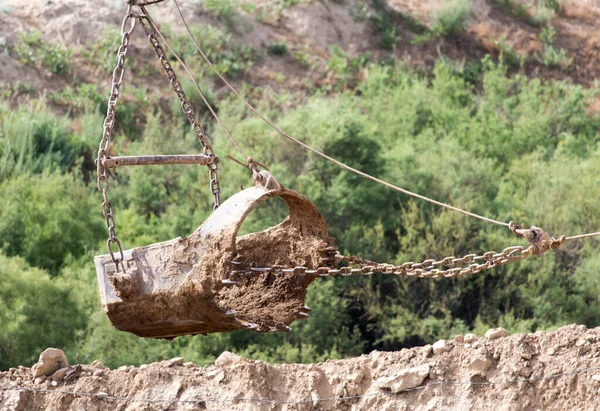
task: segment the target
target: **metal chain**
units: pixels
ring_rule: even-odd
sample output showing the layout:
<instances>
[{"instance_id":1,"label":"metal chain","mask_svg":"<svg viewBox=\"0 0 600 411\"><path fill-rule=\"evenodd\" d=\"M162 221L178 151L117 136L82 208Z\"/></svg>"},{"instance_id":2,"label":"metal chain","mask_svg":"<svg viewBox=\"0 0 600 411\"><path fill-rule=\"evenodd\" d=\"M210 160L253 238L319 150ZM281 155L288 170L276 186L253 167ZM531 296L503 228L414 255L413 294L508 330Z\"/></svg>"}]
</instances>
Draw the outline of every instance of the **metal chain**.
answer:
<instances>
[{"instance_id":1,"label":"metal chain","mask_svg":"<svg viewBox=\"0 0 600 411\"><path fill-rule=\"evenodd\" d=\"M267 267L250 267L240 261L236 260L231 262L234 267L231 279L222 280L224 284L236 284L235 278L241 276L250 276L265 273L304 274L325 277L339 275L343 276L362 275L371 275L376 272L401 276L412 276L422 278L435 278L444 277L448 278L470 274L474 274L515 261L520 261L532 255L537 254L532 246L527 247L521 246L506 247L502 252L489 251L481 255L471 254L458 258L453 256L438 260L429 259L420 263L408 262L398 266L390 264L378 263L352 256L337 255L337 260L352 265L359 265L360 269L349 266L337 269L325 266L312 269L302 266L288 268L278 265ZM458 265L465 265L462 267L455 267Z\"/></svg>"},{"instance_id":2,"label":"metal chain","mask_svg":"<svg viewBox=\"0 0 600 411\"><path fill-rule=\"evenodd\" d=\"M157 56L164 71L167 76L172 87L180 101L182 110L190 123L198 141L202 145L204 154L210 156L215 157L214 163L207 165L209 172L210 188L214 201L214 210L220 206L220 183L218 173L218 160L202 127L198 121L194 111L186 96L174 70L150 22L146 16L139 16L140 22Z\"/></svg>"},{"instance_id":3,"label":"metal chain","mask_svg":"<svg viewBox=\"0 0 600 411\"><path fill-rule=\"evenodd\" d=\"M118 50L118 62L113 72L112 79L111 92L108 101L107 112L103 127L103 133L98 152L98 156L96 161L97 169L97 184L98 190L102 192L103 198L103 202L101 206L109 236L106 244L109 253L118 271L120 264L122 269L124 257L121 243L115 232L116 226L114 208L108 196L109 180L108 170L103 164L103 160L108 159L108 151L115 120L115 112L119 97L120 89L123 80L125 69L125 60L129 44L130 36L134 29L136 24L136 20L131 11L131 6L128 6L127 11L122 23L121 30L121 43ZM116 244L120 258L115 257L115 253L112 248Z\"/></svg>"}]
</instances>

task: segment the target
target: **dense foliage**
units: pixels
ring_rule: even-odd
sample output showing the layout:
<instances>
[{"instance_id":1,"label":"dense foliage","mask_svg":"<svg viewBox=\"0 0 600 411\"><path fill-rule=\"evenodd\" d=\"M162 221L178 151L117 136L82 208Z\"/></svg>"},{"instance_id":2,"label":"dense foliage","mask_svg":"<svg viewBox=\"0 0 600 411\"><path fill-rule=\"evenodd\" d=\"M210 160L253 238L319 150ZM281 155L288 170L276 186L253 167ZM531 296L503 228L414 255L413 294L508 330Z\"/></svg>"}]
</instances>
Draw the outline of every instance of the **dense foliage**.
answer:
<instances>
[{"instance_id":1,"label":"dense foliage","mask_svg":"<svg viewBox=\"0 0 600 411\"><path fill-rule=\"evenodd\" d=\"M454 279L424 280L377 275L368 278L320 279L309 291L307 304L314 308L311 319L294 324L293 333L269 335L249 332L178 338L171 342L141 339L113 329L100 309L92 256L104 252L105 234L93 177L94 148L103 120L92 97L68 117L54 114L42 101L33 100L15 110L5 101L0 106L0 370L19 364L30 365L41 349L48 346L62 347L73 361L100 360L111 366L149 362L180 355L199 363L209 363L224 350L271 361L311 361L357 355L374 349L391 350L500 325L512 332L548 329L572 322L600 326L600 245L597 240L573 242L553 253L477 275ZM322 95L318 91L302 104L292 103L294 96L265 94L258 106L284 129L332 156L362 170L406 188L497 219L538 225L559 236L600 229L600 146L600 118L587 112L594 91L562 82L544 82L506 74L504 67L485 59L473 70L459 70L441 60L429 77L398 66L373 64L364 69L364 81L337 94ZM404 196L340 169L286 141L251 114L237 100L225 98L218 102L219 113L246 151L269 166L282 183L312 198L326 218L342 252L395 263L494 250L521 243L508 231ZM211 204L204 167L172 167L121 170L111 186L120 238L128 248L185 235L197 227L210 212ZM120 108L120 120L136 116L137 120L118 127L114 151L131 154L198 152L198 146L180 114L148 100L143 103L154 110L140 118L131 101ZM226 159L221 166L225 198L249 182L247 171ZM283 218L282 209L276 203L253 212L243 230L258 230ZM209 125L216 152L223 158L235 153L220 129Z\"/></svg>"}]
</instances>

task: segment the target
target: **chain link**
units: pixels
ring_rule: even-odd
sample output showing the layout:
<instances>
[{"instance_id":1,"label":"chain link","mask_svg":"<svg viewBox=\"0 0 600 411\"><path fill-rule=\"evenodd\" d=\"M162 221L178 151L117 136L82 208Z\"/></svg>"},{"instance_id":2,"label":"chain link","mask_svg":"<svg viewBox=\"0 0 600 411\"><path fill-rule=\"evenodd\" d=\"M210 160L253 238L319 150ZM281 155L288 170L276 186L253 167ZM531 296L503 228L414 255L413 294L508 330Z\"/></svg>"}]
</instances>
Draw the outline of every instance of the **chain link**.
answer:
<instances>
[{"instance_id":1,"label":"chain link","mask_svg":"<svg viewBox=\"0 0 600 411\"><path fill-rule=\"evenodd\" d=\"M471 254L461 257L450 256L440 260L427 259L420 263L408 262L398 266L390 264L378 263L352 256L337 255L337 260L351 265L340 269L323 266L313 269L302 266L288 268L278 265L267 267L251 267L238 260L230 262L233 266L232 277L241 276L248 276L265 273L304 274L320 277L336 276L371 275L376 272L401 276L407 276L423 278L436 278L443 277L450 278L470 274L474 274L515 261L519 261L535 254L531 246L527 247L521 246L506 247L502 252L489 251L481 255ZM236 284L234 279L223 280L225 284ZM352 268L357 265L361 268ZM463 265L461 268L456 265Z\"/></svg>"},{"instance_id":2,"label":"chain link","mask_svg":"<svg viewBox=\"0 0 600 411\"><path fill-rule=\"evenodd\" d=\"M220 183L218 175L218 160L202 127L198 121L194 111L186 96L184 91L170 62L162 45L161 45L157 35L151 23L146 16L140 16L139 20L156 54L165 73L169 79L170 84L180 101L181 107L191 126L197 139L203 147L203 154L215 157L214 163L207 165L209 172L210 189L213 196L214 204L213 209L220 207Z\"/></svg>"},{"instance_id":3,"label":"chain link","mask_svg":"<svg viewBox=\"0 0 600 411\"><path fill-rule=\"evenodd\" d=\"M107 113L103 126L103 131L102 138L100 143L96 162L97 168L97 189L102 192L103 200L101 207L109 235L107 242L107 248L112 260L115 264L117 269L123 268L124 255L121 243L116 234L116 226L114 208L108 196L109 184L109 180L108 169L103 166L103 160L108 159L108 150L110 145L112 132L114 127L116 108L119 99L120 89L124 77L125 69L125 60L128 50L130 36L136 25L136 20L131 11L131 6L128 6L127 12L123 20L121 28L121 43L117 52L118 60L112 75L111 91L108 101ZM115 251L118 252L118 259L115 255ZM117 250L112 250L116 246Z\"/></svg>"}]
</instances>

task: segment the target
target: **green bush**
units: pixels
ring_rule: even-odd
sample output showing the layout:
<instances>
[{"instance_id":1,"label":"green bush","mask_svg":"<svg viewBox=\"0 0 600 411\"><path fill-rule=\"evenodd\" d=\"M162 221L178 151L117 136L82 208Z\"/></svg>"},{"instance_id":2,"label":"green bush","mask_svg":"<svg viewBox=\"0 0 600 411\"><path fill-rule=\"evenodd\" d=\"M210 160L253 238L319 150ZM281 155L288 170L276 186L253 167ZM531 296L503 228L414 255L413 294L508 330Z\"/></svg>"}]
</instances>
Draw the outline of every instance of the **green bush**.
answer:
<instances>
[{"instance_id":1,"label":"green bush","mask_svg":"<svg viewBox=\"0 0 600 411\"><path fill-rule=\"evenodd\" d=\"M271 43L268 47L268 53L272 55L276 55L281 56L286 54L288 50L287 44L284 42L280 42L278 43Z\"/></svg>"},{"instance_id":2,"label":"green bush","mask_svg":"<svg viewBox=\"0 0 600 411\"><path fill-rule=\"evenodd\" d=\"M22 258L16 257L11 258L0 254L0 312L0 367L1 371L20 364L30 366L34 364L42 351L49 347L55 347L65 350L75 348L77 332L85 327L86 321L74 300L74 291L57 281L52 280L46 271L30 267Z\"/></svg>"},{"instance_id":3,"label":"green bush","mask_svg":"<svg viewBox=\"0 0 600 411\"><path fill-rule=\"evenodd\" d=\"M454 37L462 32L466 29L470 18L472 5L471 4L471 0L449 0L441 3L439 7L432 12L432 17L434 24L433 30L437 35Z\"/></svg>"},{"instance_id":4,"label":"green bush","mask_svg":"<svg viewBox=\"0 0 600 411\"><path fill-rule=\"evenodd\" d=\"M20 35L20 43L14 46L16 53L24 64L33 65L40 65L48 69L53 73L59 75L67 73L70 69L71 63L72 52L64 46L46 41L46 39L40 31L34 31Z\"/></svg>"},{"instance_id":5,"label":"green bush","mask_svg":"<svg viewBox=\"0 0 600 411\"><path fill-rule=\"evenodd\" d=\"M105 237L105 230L99 209L101 196L92 196L90 190L84 186L82 182L68 175L53 174L25 175L3 181L0 185L0 249L8 256L22 256L30 265L49 270L55 276L68 256L80 257L90 246L94 247Z\"/></svg>"}]
</instances>

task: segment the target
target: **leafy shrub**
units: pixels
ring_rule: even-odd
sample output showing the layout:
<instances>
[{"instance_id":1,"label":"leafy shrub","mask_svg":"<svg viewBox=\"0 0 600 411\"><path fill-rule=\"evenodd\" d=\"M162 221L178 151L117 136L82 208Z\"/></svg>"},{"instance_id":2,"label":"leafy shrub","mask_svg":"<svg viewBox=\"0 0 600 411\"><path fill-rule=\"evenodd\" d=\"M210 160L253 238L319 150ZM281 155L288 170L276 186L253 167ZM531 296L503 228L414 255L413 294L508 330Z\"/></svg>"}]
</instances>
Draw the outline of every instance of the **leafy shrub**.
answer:
<instances>
[{"instance_id":1,"label":"leafy shrub","mask_svg":"<svg viewBox=\"0 0 600 411\"><path fill-rule=\"evenodd\" d=\"M454 37L466 29L471 13L471 0L449 0L441 3L439 7L433 11L432 16L434 24L433 31L438 35Z\"/></svg>"},{"instance_id":2,"label":"leafy shrub","mask_svg":"<svg viewBox=\"0 0 600 411\"><path fill-rule=\"evenodd\" d=\"M529 19L530 23L536 26L546 26L551 20L554 16L554 11L551 9L542 5L538 5L533 14Z\"/></svg>"},{"instance_id":3,"label":"leafy shrub","mask_svg":"<svg viewBox=\"0 0 600 411\"><path fill-rule=\"evenodd\" d=\"M573 62L573 58L567 55L567 51L563 49L559 49L551 45L545 44L543 47L542 52L540 56L536 56L537 60L549 68L553 68L564 69L568 68Z\"/></svg>"},{"instance_id":4,"label":"leafy shrub","mask_svg":"<svg viewBox=\"0 0 600 411\"><path fill-rule=\"evenodd\" d=\"M285 42L281 42L279 43L271 43L268 47L268 53L272 55L276 55L281 56L286 54L288 50L287 44Z\"/></svg>"},{"instance_id":5,"label":"leafy shrub","mask_svg":"<svg viewBox=\"0 0 600 411\"><path fill-rule=\"evenodd\" d=\"M45 170L59 169L66 171L76 166L84 156L91 154L92 147L87 144L80 136L72 133L68 118L57 118L40 102L31 102L29 107L23 105L16 110L12 110L8 104L0 102L0 128L3 136L0 140L0 181L17 175L41 172Z\"/></svg>"},{"instance_id":6,"label":"leafy shrub","mask_svg":"<svg viewBox=\"0 0 600 411\"><path fill-rule=\"evenodd\" d=\"M562 0L541 0L541 3L545 6L553 10L554 12L559 13L561 9Z\"/></svg>"},{"instance_id":7,"label":"leafy shrub","mask_svg":"<svg viewBox=\"0 0 600 411\"><path fill-rule=\"evenodd\" d=\"M0 320L0 369L6 369L20 364L30 366L35 363L39 354L49 346L56 347L67 350L76 346L75 332L85 327L85 320L73 298L73 290L56 281L51 280L47 272L37 268L30 267L22 258L16 257L11 258L0 254L0 298L2 302Z\"/></svg>"},{"instance_id":8,"label":"leafy shrub","mask_svg":"<svg viewBox=\"0 0 600 411\"><path fill-rule=\"evenodd\" d=\"M53 73L59 75L67 73L71 65L70 60L72 56L72 52L62 45L48 42L43 36L42 32L38 31L20 34L20 42L15 47L16 53L24 64L33 65L40 65L47 68Z\"/></svg>"},{"instance_id":9,"label":"leafy shrub","mask_svg":"<svg viewBox=\"0 0 600 411\"><path fill-rule=\"evenodd\" d=\"M104 227L100 214L92 212L99 209L100 196L91 196L90 191L79 181L68 175L50 174L43 174L38 176L25 175L5 181L0 184L0 249L8 256L20 255L31 265L49 270L51 274L57 274L65 259L70 255L76 257L81 256L92 243L94 247L104 236Z\"/></svg>"},{"instance_id":10,"label":"leafy shrub","mask_svg":"<svg viewBox=\"0 0 600 411\"><path fill-rule=\"evenodd\" d=\"M389 8L386 3L380 0L373 1L374 11L369 13L370 19L374 27L377 34L381 36L380 42L379 44L381 48L390 51L394 50L395 46L399 40L396 24L394 20L395 12L390 9Z\"/></svg>"},{"instance_id":11,"label":"leafy shrub","mask_svg":"<svg viewBox=\"0 0 600 411\"><path fill-rule=\"evenodd\" d=\"M117 53L121 40L120 28L116 26L107 26L99 37L93 41L85 45L85 47L80 50L80 54L87 58L92 64L98 65L107 73L112 73L117 63ZM127 61L127 65L131 65L131 61Z\"/></svg>"}]
</instances>

